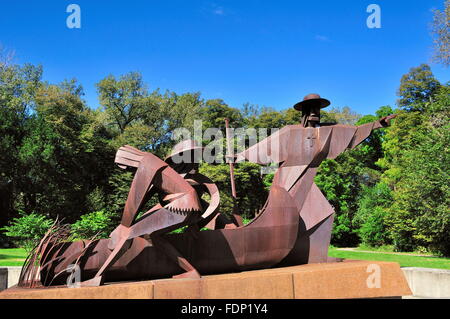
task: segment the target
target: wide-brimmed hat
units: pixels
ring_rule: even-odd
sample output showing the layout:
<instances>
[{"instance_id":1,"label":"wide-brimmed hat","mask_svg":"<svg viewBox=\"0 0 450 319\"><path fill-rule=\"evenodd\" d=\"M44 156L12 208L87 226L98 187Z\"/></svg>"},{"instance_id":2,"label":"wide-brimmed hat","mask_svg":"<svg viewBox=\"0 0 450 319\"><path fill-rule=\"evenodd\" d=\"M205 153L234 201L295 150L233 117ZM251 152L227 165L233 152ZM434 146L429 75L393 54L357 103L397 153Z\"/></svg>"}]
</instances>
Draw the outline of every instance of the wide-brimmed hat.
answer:
<instances>
[{"instance_id":1,"label":"wide-brimmed hat","mask_svg":"<svg viewBox=\"0 0 450 319\"><path fill-rule=\"evenodd\" d=\"M187 152L192 152L195 150L199 149L203 149L203 147L198 145L196 141L191 139L189 139L181 142L175 145L170 155L165 158L166 163L173 163L173 157L182 153Z\"/></svg>"},{"instance_id":2,"label":"wide-brimmed hat","mask_svg":"<svg viewBox=\"0 0 450 319\"><path fill-rule=\"evenodd\" d=\"M312 106L320 106L320 108L324 108L330 105L331 104L329 100L322 98L321 98L319 94L308 94L308 95L304 97L303 101L302 101L298 103L293 106L296 110L300 111L304 108L308 108Z\"/></svg>"}]
</instances>

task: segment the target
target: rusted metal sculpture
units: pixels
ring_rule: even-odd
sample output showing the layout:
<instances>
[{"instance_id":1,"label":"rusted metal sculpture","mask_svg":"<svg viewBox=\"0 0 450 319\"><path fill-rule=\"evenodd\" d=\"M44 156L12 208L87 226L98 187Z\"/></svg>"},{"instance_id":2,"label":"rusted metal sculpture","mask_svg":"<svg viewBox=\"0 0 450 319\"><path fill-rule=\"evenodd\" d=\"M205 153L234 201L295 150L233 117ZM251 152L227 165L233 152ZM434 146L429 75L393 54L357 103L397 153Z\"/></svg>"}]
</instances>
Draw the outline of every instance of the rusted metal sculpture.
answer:
<instances>
[{"instance_id":1,"label":"rusted metal sculpture","mask_svg":"<svg viewBox=\"0 0 450 319\"><path fill-rule=\"evenodd\" d=\"M326 159L333 159L346 150L354 148L366 139L374 129L386 127L395 115L388 116L374 122L358 126L344 125L340 124L320 126L320 109L329 106L330 102L316 94L309 94L300 102L294 105L295 109L302 112L301 124L286 126L262 141L237 155L237 161L246 160L264 165L272 163L281 164L274 177L273 184L288 191L296 203L297 211L300 218L298 236L295 247L279 265L291 265L309 263L327 262L328 258L327 254L330 241L334 215L334 210L314 182L314 178L321 162Z\"/></svg>"},{"instance_id":2,"label":"rusted metal sculpture","mask_svg":"<svg viewBox=\"0 0 450 319\"><path fill-rule=\"evenodd\" d=\"M134 238L148 235L154 246L158 248L185 271L180 277L200 277L195 268L182 255L179 251L166 241L164 234L184 226L193 225L199 221L202 209L201 202L195 190L180 174L187 174L191 169L185 165L181 165L178 172L153 154L140 151L130 146L120 147L116 155L115 162L122 167L133 167L137 168L125 206L121 222L111 235L109 247L112 251L93 279L83 282L84 285L100 285L103 281L105 272L113 263L119 259L129 246ZM137 220L135 220L139 210L154 193L159 194L162 205L158 205L147 212Z\"/></svg>"},{"instance_id":3,"label":"rusted metal sculpture","mask_svg":"<svg viewBox=\"0 0 450 319\"><path fill-rule=\"evenodd\" d=\"M166 234L165 239L167 243L182 255L201 275L241 271L251 269L264 269L275 265L285 258L293 248L296 240L299 220L294 202L288 192L278 186L273 186L269 193L268 203L263 212L247 225L231 229L221 229L197 232L194 237L191 232L176 234ZM65 271L70 260L79 259L78 263L82 269L81 278L85 282L94 278L110 258L111 254L109 247L112 239L103 239L94 241L79 241L71 243L64 243L47 247L42 254L45 258L41 259L41 281L43 285L64 285L69 274ZM160 278L177 275L186 271L153 243L141 236L132 239L128 248L123 255L112 263L103 274L105 281L143 280L153 278Z\"/></svg>"},{"instance_id":4,"label":"rusted metal sculpture","mask_svg":"<svg viewBox=\"0 0 450 319\"><path fill-rule=\"evenodd\" d=\"M201 148L192 141L186 141L176 146L173 153L164 161L151 154L126 146L119 149L116 156L116 163L123 168L135 168L136 172L126 203L121 223L113 232L109 239L71 242L54 241L44 237L38 250L42 285L64 284L69 274L65 271L69 264L76 263L82 271L81 276L84 285L99 285L106 281L117 281L150 279L170 276L198 278L202 274L211 274L298 264L329 261L327 254L333 219L333 209L313 181L319 165L325 158L334 158L346 149L353 148L364 140L376 128L387 126L392 116L361 126L334 125L320 126L320 108L328 106L330 102L313 93L293 107L302 112L302 124L287 126L236 156L237 161L246 160L262 164L279 163L266 204L254 220L244 226L237 227L229 222L222 223L222 229L218 229L218 209L220 200L218 190L212 181L198 173L195 155ZM152 194L158 194L161 202L137 219L135 216ZM168 232L187 225L188 231L176 234ZM190 162L175 162L178 155L188 156ZM201 199L202 192L206 192L212 197L209 203ZM26 272L35 273L29 266L21 278L28 278ZM213 230L197 231L205 225L209 225Z\"/></svg>"},{"instance_id":5,"label":"rusted metal sculpture","mask_svg":"<svg viewBox=\"0 0 450 319\"><path fill-rule=\"evenodd\" d=\"M199 273L179 251L165 240L164 235L176 229L186 226L193 236L204 226L216 227L220 222L225 226L236 227L223 216L217 221L220 197L218 188L210 179L198 172L198 164L203 148L199 146L192 140L186 140L176 145L170 155L163 161L151 154L140 151L130 146L121 147L117 153L115 161L122 168L133 167L137 168L126 203L121 223L111 235L111 244L107 247L113 251L93 279L81 283L85 285L98 285L102 283L104 272L122 255L132 239L141 236L151 240L152 244L163 252L187 272L174 277L179 278L183 277L200 278ZM159 196L161 202L152 208L136 220L136 216L139 210L156 192ZM208 193L211 199L209 203L201 198L204 193ZM214 223L210 222L214 219Z\"/></svg>"},{"instance_id":6,"label":"rusted metal sculpture","mask_svg":"<svg viewBox=\"0 0 450 319\"><path fill-rule=\"evenodd\" d=\"M234 228L237 226L224 215L219 214L220 195L219 190L215 183L206 176L199 173L199 162L201 158L203 149L193 140L186 140L177 144L174 148L172 152L165 160L171 167L193 187L201 203L202 211L201 219L196 223L189 226L191 230L198 231L202 226L210 229L229 228ZM209 195L210 201L208 202L201 198L205 193ZM151 211L162 207L157 205Z\"/></svg>"}]
</instances>

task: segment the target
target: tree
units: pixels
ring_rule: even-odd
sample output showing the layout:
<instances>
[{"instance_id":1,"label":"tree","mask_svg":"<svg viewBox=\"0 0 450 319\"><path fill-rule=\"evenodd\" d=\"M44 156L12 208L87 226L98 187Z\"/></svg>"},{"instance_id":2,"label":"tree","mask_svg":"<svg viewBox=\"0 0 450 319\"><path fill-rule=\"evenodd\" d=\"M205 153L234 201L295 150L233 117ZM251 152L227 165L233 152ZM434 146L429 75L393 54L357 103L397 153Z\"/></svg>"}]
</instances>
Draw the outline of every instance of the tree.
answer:
<instances>
[{"instance_id":1,"label":"tree","mask_svg":"<svg viewBox=\"0 0 450 319\"><path fill-rule=\"evenodd\" d=\"M144 84L142 77L139 73L132 72L122 76L118 80L111 75L100 81L97 85L100 103L103 107L110 120L110 124L114 127L118 129L120 133L123 133L127 126L144 115L145 111L144 105L149 96L147 89Z\"/></svg>"},{"instance_id":2,"label":"tree","mask_svg":"<svg viewBox=\"0 0 450 319\"><path fill-rule=\"evenodd\" d=\"M410 72L402 76L400 86L397 94L400 98L397 102L400 107L408 111L424 111L426 104L432 101L433 95L440 86L439 81L434 76L430 68L427 64L422 64L418 67L410 68Z\"/></svg>"},{"instance_id":3,"label":"tree","mask_svg":"<svg viewBox=\"0 0 450 319\"><path fill-rule=\"evenodd\" d=\"M448 212L449 202L449 180L448 171L450 155L448 149L450 120L449 115L450 95L449 85L440 88L436 93L432 101L422 113L416 112L401 112L388 132L383 147L386 154L383 164L387 169L383 175L383 179L393 190L393 205L388 209L389 214L388 225L396 250L410 251L420 247L426 247L444 255L449 255L450 251L448 238L450 221Z\"/></svg>"},{"instance_id":4,"label":"tree","mask_svg":"<svg viewBox=\"0 0 450 319\"><path fill-rule=\"evenodd\" d=\"M73 221L86 210L87 196L96 188L106 186L109 174L113 166L114 153L108 143L110 136L103 125L97 121L97 113L89 109L75 92L81 92L73 86L63 86L47 85L41 87L36 94L35 101L36 105L34 114L27 122L28 135L25 137L18 153L20 160L22 173L19 179L21 191L24 195L20 204L25 211L32 211L54 217L58 215L65 217L68 222Z\"/></svg>"},{"instance_id":5,"label":"tree","mask_svg":"<svg viewBox=\"0 0 450 319\"><path fill-rule=\"evenodd\" d=\"M285 115L283 112L279 112L269 108L267 108L262 110L258 117L249 122L249 127L255 128L257 129L261 128L265 128L269 129L268 134L270 134L270 129L280 129L286 125Z\"/></svg>"},{"instance_id":6,"label":"tree","mask_svg":"<svg viewBox=\"0 0 450 319\"><path fill-rule=\"evenodd\" d=\"M301 121L301 112L298 111L293 108L289 108L283 112L286 124L287 125L295 125L300 123ZM321 118L323 118L323 115L321 110Z\"/></svg>"},{"instance_id":7,"label":"tree","mask_svg":"<svg viewBox=\"0 0 450 319\"><path fill-rule=\"evenodd\" d=\"M0 162L0 226L5 225L7 221L16 215L15 203L20 194L17 190L21 187L18 185L22 175L22 168L18 154L22 144L28 133L26 123L31 116L34 105L34 99L36 92L41 85L42 67L29 65L20 66L11 64L4 61L0 63Z\"/></svg>"},{"instance_id":8,"label":"tree","mask_svg":"<svg viewBox=\"0 0 450 319\"><path fill-rule=\"evenodd\" d=\"M440 63L447 67L450 65L450 0L446 0L442 11L437 9L433 10L434 15L431 27L431 30L433 38L434 47L433 62Z\"/></svg>"},{"instance_id":9,"label":"tree","mask_svg":"<svg viewBox=\"0 0 450 319\"><path fill-rule=\"evenodd\" d=\"M200 117L204 103L199 92L191 93L185 93L180 95L173 92L167 91L164 95L160 95L158 98L160 105L160 113L152 118L145 120L146 125L158 128L157 133L152 138L152 151L156 154L161 154L168 155L168 154L177 141L173 138L173 132L180 127L189 130L192 134L194 126L194 121Z\"/></svg>"},{"instance_id":10,"label":"tree","mask_svg":"<svg viewBox=\"0 0 450 319\"><path fill-rule=\"evenodd\" d=\"M388 216L388 208L391 207L393 201L391 188L384 183L380 182L373 186L363 186L358 202L358 208L354 218L353 223L358 230L357 232L362 242L363 243L370 246L380 246L390 244L391 242L390 234L388 230L387 220Z\"/></svg>"},{"instance_id":11,"label":"tree","mask_svg":"<svg viewBox=\"0 0 450 319\"><path fill-rule=\"evenodd\" d=\"M200 110L199 115L203 122L203 129L212 128L218 128L224 131L225 129L225 118L228 118L230 121L230 126L235 128L242 127L244 123L242 115L239 109L233 108L229 106L221 99L210 99L212 100L207 100Z\"/></svg>"},{"instance_id":12,"label":"tree","mask_svg":"<svg viewBox=\"0 0 450 319\"><path fill-rule=\"evenodd\" d=\"M326 115L325 116L331 117L337 123L348 125L354 125L358 120L358 119L362 116L357 113L353 111L347 106L346 106L342 108L338 108L334 107L330 110L328 110Z\"/></svg>"},{"instance_id":13,"label":"tree","mask_svg":"<svg viewBox=\"0 0 450 319\"><path fill-rule=\"evenodd\" d=\"M350 158L348 154L344 153L339 156L336 160L329 160L323 161L319 168L318 174L315 178L315 182L324 195L334 208L336 215L332 232L332 244L345 247L354 246L358 243L358 237L352 225L353 216L356 209L356 202L355 198L358 191L358 184L353 182L354 173L353 168L346 164Z\"/></svg>"},{"instance_id":14,"label":"tree","mask_svg":"<svg viewBox=\"0 0 450 319\"><path fill-rule=\"evenodd\" d=\"M247 102L248 103L244 103L240 111L247 124L249 123L259 116L261 112L259 105L257 105L251 104Z\"/></svg>"},{"instance_id":15,"label":"tree","mask_svg":"<svg viewBox=\"0 0 450 319\"><path fill-rule=\"evenodd\" d=\"M174 144L172 133L175 129L183 127L189 129L193 128L194 120L198 115L203 104L199 93L187 93L179 95L174 92L166 91L163 95L157 90L149 92L147 86L144 82L141 74L133 72L121 76L118 80L111 75L100 81L97 85L101 104L106 115L104 124L110 127L115 137L112 143L113 147L117 148L125 144L129 144L142 150L151 152L162 157L166 155Z\"/></svg>"},{"instance_id":16,"label":"tree","mask_svg":"<svg viewBox=\"0 0 450 319\"><path fill-rule=\"evenodd\" d=\"M14 56L14 51L7 50L4 46L0 44L0 67L2 68L8 66L10 66L13 60Z\"/></svg>"}]
</instances>

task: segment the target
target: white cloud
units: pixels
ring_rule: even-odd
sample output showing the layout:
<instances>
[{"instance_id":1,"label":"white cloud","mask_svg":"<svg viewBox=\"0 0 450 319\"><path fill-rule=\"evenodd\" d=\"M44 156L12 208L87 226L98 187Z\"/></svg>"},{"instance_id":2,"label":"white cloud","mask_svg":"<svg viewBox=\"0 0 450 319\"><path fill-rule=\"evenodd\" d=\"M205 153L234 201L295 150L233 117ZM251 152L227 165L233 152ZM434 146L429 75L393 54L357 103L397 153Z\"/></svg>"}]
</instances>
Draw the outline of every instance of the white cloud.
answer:
<instances>
[{"instance_id":1,"label":"white cloud","mask_svg":"<svg viewBox=\"0 0 450 319\"><path fill-rule=\"evenodd\" d=\"M225 13L223 7L216 7L213 11L214 14L217 15L224 15Z\"/></svg>"},{"instance_id":2,"label":"white cloud","mask_svg":"<svg viewBox=\"0 0 450 319\"><path fill-rule=\"evenodd\" d=\"M319 41L326 42L330 41L330 39L326 36L321 35L317 35L316 34L315 39Z\"/></svg>"}]
</instances>

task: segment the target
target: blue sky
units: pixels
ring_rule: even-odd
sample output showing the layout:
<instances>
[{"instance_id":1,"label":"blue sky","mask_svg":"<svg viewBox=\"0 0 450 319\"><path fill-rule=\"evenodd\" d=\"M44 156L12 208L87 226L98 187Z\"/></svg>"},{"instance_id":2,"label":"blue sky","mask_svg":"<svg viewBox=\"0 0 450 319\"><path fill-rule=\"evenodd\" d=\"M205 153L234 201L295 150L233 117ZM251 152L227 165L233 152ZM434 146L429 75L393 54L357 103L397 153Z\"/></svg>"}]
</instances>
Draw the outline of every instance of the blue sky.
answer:
<instances>
[{"instance_id":1,"label":"blue sky","mask_svg":"<svg viewBox=\"0 0 450 319\"><path fill-rule=\"evenodd\" d=\"M394 105L400 79L411 67L430 62L432 47L429 27L432 17L431 8L443 8L444 0L379 0L263 1L247 0L213 1L154 1L58 0L48 1L0 0L0 43L7 49L14 50L17 64L26 62L44 65L44 79L54 83L76 77L84 87L88 104L92 107L98 106L95 84L109 74L119 75L132 71L140 71L150 89L169 89L179 93L200 91L204 98L221 98L232 107L240 107L246 102L275 108L279 110L288 108L309 93L318 93L331 100L333 107L349 106L360 114L370 114L383 105ZM66 25L66 7L73 2L81 7L81 29L69 29ZM368 29L366 6L376 2L381 8L381 29ZM441 82L449 81L449 70L434 64L430 64L435 75Z\"/></svg>"}]
</instances>

